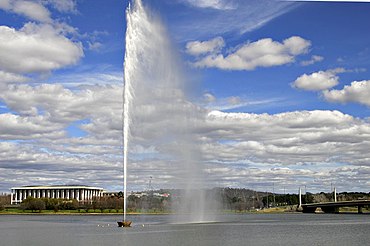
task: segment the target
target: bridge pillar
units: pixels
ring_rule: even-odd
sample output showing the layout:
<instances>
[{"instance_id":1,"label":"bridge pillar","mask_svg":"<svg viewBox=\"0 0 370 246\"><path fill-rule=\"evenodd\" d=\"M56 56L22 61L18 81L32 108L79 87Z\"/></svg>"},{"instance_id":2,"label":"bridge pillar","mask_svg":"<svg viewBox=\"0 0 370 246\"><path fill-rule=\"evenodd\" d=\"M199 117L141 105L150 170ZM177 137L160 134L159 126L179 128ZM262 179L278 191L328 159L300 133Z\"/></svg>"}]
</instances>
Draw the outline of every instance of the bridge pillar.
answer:
<instances>
[{"instance_id":1,"label":"bridge pillar","mask_svg":"<svg viewBox=\"0 0 370 246\"><path fill-rule=\"evenodd\" d=\"M315 213L315 212L317 208L318 207L311 207L303 206L302 208L302 212L305 213Z\"/></svg>"},{"instance_id":2,"label":"bridge pillar","mask_svg":"<svg viewBox=\"0 0 370 246\"><path fill-rule=\"evenodd\" d=\"M339 213L339 207L329 206L323 206L322 208L321 206L321 210L325 213Z\"/></svg>"},{"instance_id":3,"label":"bridge pillar","mask_svg":"<svg viewBox=\"0 0 370 246\"><path fill-rule=\"evenodd\" d=\"M358 213L361 214L363 213L362 207L363 208L362 206L358 206Z\"/></svg>"}]
</instances>

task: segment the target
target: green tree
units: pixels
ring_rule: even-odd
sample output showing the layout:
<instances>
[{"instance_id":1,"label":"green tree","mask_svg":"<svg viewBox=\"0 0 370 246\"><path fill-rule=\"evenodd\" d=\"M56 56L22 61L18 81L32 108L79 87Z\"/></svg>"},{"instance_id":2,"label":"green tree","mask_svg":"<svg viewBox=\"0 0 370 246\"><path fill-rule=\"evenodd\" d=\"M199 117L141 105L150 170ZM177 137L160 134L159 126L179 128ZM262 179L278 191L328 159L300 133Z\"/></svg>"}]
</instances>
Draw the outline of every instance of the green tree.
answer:
<instances>
[{"instance_id":1,"label":"green tree","mask_svg":"<svg viewBox=\"0 0 370 246\"><path fill-rule=\"evenodd\" d=\"M40 212L46 208L45 203L42 199L38 198L28 197L26 199L22 201L21 208L24 210L30 210L33 212L38 211Z\"/></svg>"}]
</instances>

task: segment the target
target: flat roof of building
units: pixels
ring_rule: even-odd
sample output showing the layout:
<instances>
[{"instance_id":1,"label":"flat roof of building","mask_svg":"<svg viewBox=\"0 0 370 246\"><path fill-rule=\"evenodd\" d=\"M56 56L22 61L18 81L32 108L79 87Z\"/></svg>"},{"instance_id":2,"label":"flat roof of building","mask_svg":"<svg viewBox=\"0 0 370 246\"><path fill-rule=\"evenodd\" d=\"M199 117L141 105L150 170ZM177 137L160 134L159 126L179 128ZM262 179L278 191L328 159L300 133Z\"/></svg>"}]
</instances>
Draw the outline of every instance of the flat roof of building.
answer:
<instances>
[{"instance_id":1,"label":"flat roof of building","mask_svg":"<svg viewBox=\"0 0 370 246\"><path fill-rule=\"evenodd\" d=\"M82 185L52 185L48 186L27 186L13 187L10 189L89 189L104 190L103 188L97 187L88 186Z\"/></svg>"}]
</instances>

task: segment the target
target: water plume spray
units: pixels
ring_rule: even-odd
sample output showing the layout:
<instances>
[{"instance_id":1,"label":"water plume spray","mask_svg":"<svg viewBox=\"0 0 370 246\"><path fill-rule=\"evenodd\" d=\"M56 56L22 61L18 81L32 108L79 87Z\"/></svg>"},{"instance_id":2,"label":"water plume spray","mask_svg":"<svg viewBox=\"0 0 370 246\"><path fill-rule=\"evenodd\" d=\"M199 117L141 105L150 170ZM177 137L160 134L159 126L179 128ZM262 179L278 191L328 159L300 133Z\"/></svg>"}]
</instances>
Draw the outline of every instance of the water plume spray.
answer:
<instances>
[{"instance_id":1,"label":"water plume spray","mask_svg":"<svg viewBox=\"0 0 370 246\"><path fill-rule=\"evenodd\" d=\"M130 150L135 146L140 146L140 149L155 149L150 161L141 159L135 162L136 171L141 171L146 168L139 168L146 161L150 163L160 163L150 176L161 177L163 183L171 184L171 188L177 188L185 190L177 210L186 215L184 222L204 221L204 212L207 205L204 196L201 191L204 187L203 174L199 144L199 137L196 132L197 122L204 119L204 111L187 100L186 92L186 84L179 60L162 23L154 14L149 12L140 0L135 0L133 4L129 6L126 12L127 23L124 65L124 120L123 124L124 172L124 221L126 221L127 197L127 168L133 166ZM198 196L192 198L195 189Z\"/></svg>"}]
</instances>

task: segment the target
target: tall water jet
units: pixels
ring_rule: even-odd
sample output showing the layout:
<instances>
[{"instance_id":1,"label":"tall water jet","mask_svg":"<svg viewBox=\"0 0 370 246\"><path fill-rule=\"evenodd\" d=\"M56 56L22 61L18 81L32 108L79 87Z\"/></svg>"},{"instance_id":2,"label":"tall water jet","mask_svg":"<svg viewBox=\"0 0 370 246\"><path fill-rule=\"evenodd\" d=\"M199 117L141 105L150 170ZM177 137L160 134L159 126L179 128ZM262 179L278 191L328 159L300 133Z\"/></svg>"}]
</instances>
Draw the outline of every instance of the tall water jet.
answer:
<instances>
[{"instance_id":1,"label":"tall water jet","mask_svg":"<svg viewBox=\"0 0 370 246\"><path fill-rule=\"evenodd\" d=\"M201 192L204 187L202 170L200 163L199 137L196 128L197 122L204 119L204 111L187 100L186 93L186 85L179 61L169 39L165 29L158 17L148 12L140 0L136 0L133 5L128 7L126 13L127 23L124 68L124 125L123 129L124 141L124 218L126 221L126 209L127 173L128 161L130 161L130 172L145 172L151 176L160 178L163 182L168 184L166 188L177 188L185 190L182 198L176 208L182 213L187 215L181 221L186 222L196 222L204 220L203 213L207 205ZM197 190L197 195L194 200L189 197L194 195L193 190ZM141 151L149 154L144 155L136 154ZM145 180L145 176L140 178Z\"/></svg>"}]
</instances>

